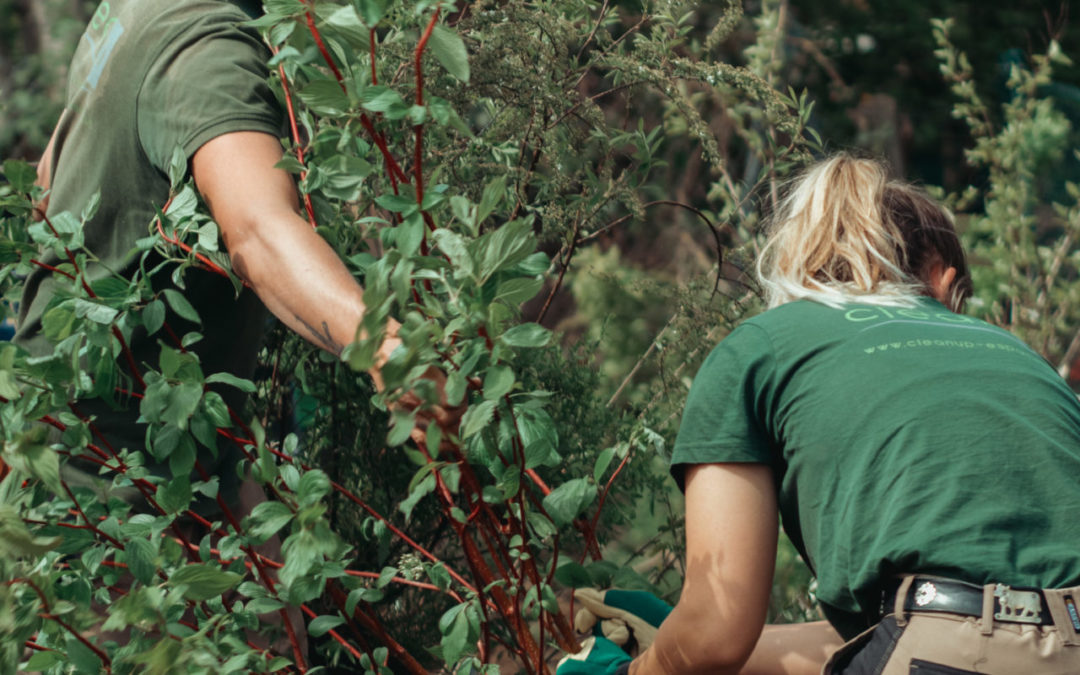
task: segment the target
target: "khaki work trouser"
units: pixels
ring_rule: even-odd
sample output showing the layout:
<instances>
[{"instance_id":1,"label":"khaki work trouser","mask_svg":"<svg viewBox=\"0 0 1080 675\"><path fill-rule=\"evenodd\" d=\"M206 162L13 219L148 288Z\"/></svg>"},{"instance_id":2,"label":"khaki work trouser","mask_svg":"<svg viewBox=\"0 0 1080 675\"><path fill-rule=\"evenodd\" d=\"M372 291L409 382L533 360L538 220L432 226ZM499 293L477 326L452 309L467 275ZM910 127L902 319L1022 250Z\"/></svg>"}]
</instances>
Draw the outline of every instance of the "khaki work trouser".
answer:
<instances>
[{"instance_id":1,"label":"khaki work trouser","mask_svg":"<svg viewBox=\"0 0 1080 675\"><path fill-rule=\"evenodd\" d=\"M853 639L836 652L822 670L823 675L1080 675L1080 617L1075 613L1080 601L1080 586L1072 588L1042 591L1055 624L1047 626L996 621L992 617L992 586L985 590L991 601L984 601L983 617L927 612L904 613L903 592L897 593L898 600L893 611L876 626Z\"/></svg>"}]
</instances>

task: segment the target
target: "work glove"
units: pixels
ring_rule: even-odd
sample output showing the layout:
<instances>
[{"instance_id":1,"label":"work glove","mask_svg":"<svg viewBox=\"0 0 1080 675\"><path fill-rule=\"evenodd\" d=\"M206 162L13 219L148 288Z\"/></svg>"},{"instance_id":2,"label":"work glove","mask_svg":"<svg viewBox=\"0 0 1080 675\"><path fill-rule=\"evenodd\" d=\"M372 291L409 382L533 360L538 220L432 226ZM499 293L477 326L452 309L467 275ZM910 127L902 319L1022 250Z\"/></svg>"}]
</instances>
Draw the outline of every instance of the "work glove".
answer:
<instances>
[{"instance_id":1,"label":"work glove","mask_svg":"<svg viewBox=\"0 0 1080 675\"><path fill-rule=\"evenodd\" d=\"M631 656L625 649L636 645L635 654L651 646L659 627L672 608L654 595L640 591L609 590L605 591L586 588L575 591L575 597L581 606L574 618L575 629L582 633L591 632L591 637L584 640L582 650L576 654L566 656L557 666L557 675L614 675L622 665L631 662Z\"/></svg>"},{"instance_id":2,"label":"work glove","mask_svg":"<svg viewBox=\"0 0 1080 675\"><path fill-rule=\"evenodd\" d=\"M622 648L607 638L601 637L589 637L582 641L582 650L574 654L567 654L557 665L556 675L616 675L620 666L631 663L632 658Z\"/></svg>"}]
</instances>

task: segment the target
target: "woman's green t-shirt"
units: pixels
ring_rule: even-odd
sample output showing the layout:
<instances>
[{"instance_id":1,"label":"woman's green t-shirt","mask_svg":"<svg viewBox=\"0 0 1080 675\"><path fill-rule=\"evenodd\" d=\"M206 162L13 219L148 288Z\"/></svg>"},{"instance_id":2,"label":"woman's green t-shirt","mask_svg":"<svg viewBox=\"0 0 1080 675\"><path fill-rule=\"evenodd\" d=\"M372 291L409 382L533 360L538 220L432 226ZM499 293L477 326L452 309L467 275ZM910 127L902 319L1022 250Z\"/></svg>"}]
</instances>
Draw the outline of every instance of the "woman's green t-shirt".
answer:
<instances>
[{"instance_id":1,"label":"woman's green t-shirt","mask_svg":"<svg viewBox=\"0 0 1080 675\"><path fill-rule=\"evenodd\" d=\"M758 461L774 468L784 529L817 573L819 599L833 609L856 614L876 612L883 583L901 573L935 574L980 584L993 582L1049 588L1080 584L1080 402L1050 365L1010 333L973 318L953 313L927 297L912 309L858 304L839 309L808 301L790 302L743 323L714 349L693 383L672 457L672 473L681 484L687 464Z\"/></svg>"}]
</instances>

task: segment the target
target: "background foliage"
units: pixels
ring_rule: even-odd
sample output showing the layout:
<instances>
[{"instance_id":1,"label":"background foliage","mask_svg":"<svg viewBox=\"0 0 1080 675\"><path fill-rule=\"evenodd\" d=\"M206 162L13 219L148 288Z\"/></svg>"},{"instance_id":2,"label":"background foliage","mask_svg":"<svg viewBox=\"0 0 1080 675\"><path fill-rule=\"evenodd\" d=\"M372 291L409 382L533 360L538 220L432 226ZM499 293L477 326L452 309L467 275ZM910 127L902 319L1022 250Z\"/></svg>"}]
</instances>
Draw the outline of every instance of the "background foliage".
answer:
<instances>
[{"instance_id":1,"label":"background foliage","mask_svg":"<svg viewBox=\"0 0 1080 675\"><path fill-rule=\"evenodd\" d=\"M4 164L2 292L10 307L39 246L54 247L70 261L56 273L72 277L48 324L58 350L53 358L29 359L12 345L0 348L0 416L8 475L0 485L0 527L10 545L0 557L3 665L30 658L34 670L170 672L334 668L413 673L436 669L541 672L575 639L566 620L569 586L610 584L651 589L675 601L682 570L679 496L666 476L665 459L693 373L710 348L760 304L747 266L756 249L760 216L797 164L825 148L862 147L888 157L896 169L945 187L980 269L974 311L1013 329L1067 373L1077 354L1077 188L1070 183L1074 69L1055 6L994 9L978 3L746 3L536 1L531 3L271 0L258 24L275 52L273 81L296 123L284 165L298 176L308 217L366 284L369 330L377 337L388 315L402 320L405 344L385 370L389 391L376 397L365 375L376 339L351 346L340 363L278 327L266 339L260 374L252 384L203 373L180 337L140 379L115 362L131 329L162 330L165 304L181 315L194 310L141 277L88 289L77 281L92 252L81 251L78 214L29 225L30 168L14 161ZM6 94L0 155L34 157L55 117L67 54L88 8L82 4L5 1L0 84ZM272 499L249 516L189 526L191 498L216 490L213 479L158 481L141 468L148 457L167 458L181 477L194 466L194 447L214 444L217 428L234 439ZM178 173L162 230L140 244L165 253L171 267L229 266L191 188ZM116 385L140 388L153 439L146 450L112 453L68 402L111 393ZM448 396L467 407L458 437L410 443L411 416L384 409L410 388L430 397L420 376L431 364L449 374ZM143 490L158 506L139 514L120 501L103 504L60 479L58 468L72 451L97 455L107 479ZM780 621L816 618L807 572L789 546L781 546L771 615ZM288 637L286 605L302 606L312 642L306 659ZM250 390L253 410L233 416L208 383ZM251 637L285 630L271 653L251 649ZM274 533L285 541L280 555L258 551ZM963 18L930 26L930 16Z\"/></svg>"}]
</instances>

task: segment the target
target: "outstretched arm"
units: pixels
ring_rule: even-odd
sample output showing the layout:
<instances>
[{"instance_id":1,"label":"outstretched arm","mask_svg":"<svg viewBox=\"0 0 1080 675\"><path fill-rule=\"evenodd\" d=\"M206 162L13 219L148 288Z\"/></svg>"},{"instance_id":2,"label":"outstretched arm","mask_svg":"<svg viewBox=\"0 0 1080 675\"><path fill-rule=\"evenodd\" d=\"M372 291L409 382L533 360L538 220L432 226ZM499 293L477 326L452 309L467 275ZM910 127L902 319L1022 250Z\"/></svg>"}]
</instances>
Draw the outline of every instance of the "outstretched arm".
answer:
<instances>
[{"instance_id":1,"label":"outstretched arm","mask_svg":"<svg viewBox=\"0 0 1080 675\"><path fill-rule=\"evenodd\" d=\"M775 560L778 531L778 513L771 470L766 464L697 464L687 471L685 495L687 568L681 600L661 627L652 646L632 663L630 675L644 675L706 673L738 673L753 651L764 625Z\"/></svg>"},{"instance_id":2,"label":"outstretched arm","mask_svg":"<svg viewBox=\"0 0 1080 675\"><path fill-rule=\"evenodd\" d=\"M775 561L779 519L771 469L764 464L698 464L688 470L686 480L686 523L687 569L681 600L661 626L653 645L631 664L630 675L690 673L740 673L744 675L817 675L830 654L843 642L827 622L764 626Z\"/></svg>"},{"instance_id":3,"label":"outstretched arm","mask_svg":"<svg viewBox=\"0 0 1080 675\"><path fill-rule=\"evenodd\" d=\"M817 621L805 623L766 625L749 659L740 671L740 675L819 675L825 662L844 642L827 621Z\"/></svg>"},{"instance_id":4,"label":"outstretched arm","mask_svg":"<svg viewBox=\"0 0 1080 675\"><path fill-rule=\"evenodd\" d=\"M235 132L220 136L203 145L192 157L192 170L195 182L218 225L236 273L248 282L266 306L291 329L314 344L338 355L354 338L365 309L362 290L331 247L300 214L298 196L291 175L275 166L282 156L282 149L276 137L260 132ZM398 342L391 337L381 350L384 359ZM384 387L377 372L371 372L380 390ZM392 321L388 334L396 336L397 323Z\"/></svg>"}]
</instances>

